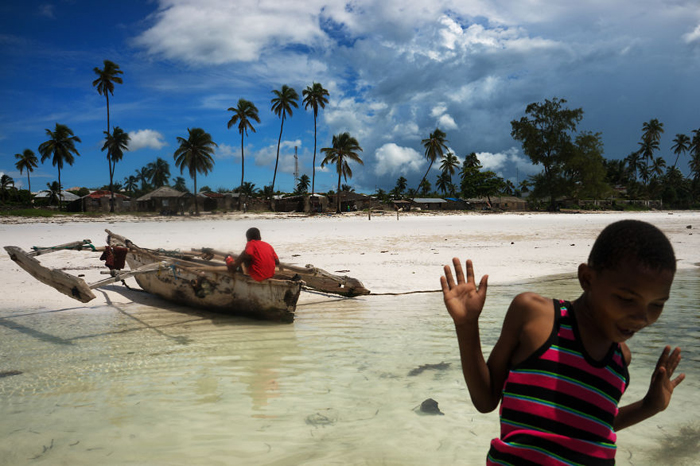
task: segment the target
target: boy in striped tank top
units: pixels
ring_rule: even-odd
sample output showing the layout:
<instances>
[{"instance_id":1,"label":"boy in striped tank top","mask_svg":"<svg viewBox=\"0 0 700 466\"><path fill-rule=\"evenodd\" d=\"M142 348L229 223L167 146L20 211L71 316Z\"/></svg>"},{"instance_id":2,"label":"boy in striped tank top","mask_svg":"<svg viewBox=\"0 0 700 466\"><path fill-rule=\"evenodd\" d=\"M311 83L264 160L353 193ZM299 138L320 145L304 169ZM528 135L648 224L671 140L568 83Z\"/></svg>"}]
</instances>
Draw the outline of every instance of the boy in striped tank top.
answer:
<instances>
[{"instance_id":1,"label":"boy in striped tank top","mask_svg":"<svg viewBox=\"0 0 700 466\"><path fill-rule=\"evenodd\" d=\"M500 336L487 361L483 358L477 321L485 303L488 276L484 276L477 287L472 261L466 261L466 278L459 259L453 259L455 276L447 265L441 281L445 304L455 324L464 375L474 407L481 412L491 412L500 404L501 437L492 440L486 465L614 465L616 431L640 422L664 410L669 404L673 391L684 379L684 373L672 378L681 358L679 348L664 347L654 371L646 397L636 402L618 409L618 403L629 382L628 366L632 355L625 341L658 319L668 298L676 269L675 256L670 242L660 230L645 222L624 219L606 227L596 239L587 262L579 266L578 277L583 293L573 302L548 299L533 293L524 293L515 297L506 314Z\"/></svg>"}]
</instances>

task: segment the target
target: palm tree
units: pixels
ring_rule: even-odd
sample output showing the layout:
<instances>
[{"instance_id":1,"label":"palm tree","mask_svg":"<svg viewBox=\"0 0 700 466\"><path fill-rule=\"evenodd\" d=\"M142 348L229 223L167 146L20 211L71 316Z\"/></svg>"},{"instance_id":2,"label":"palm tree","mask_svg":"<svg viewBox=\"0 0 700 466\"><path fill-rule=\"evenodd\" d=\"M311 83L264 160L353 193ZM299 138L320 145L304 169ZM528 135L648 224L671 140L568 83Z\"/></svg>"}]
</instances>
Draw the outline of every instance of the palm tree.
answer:
<instances>
[{"instance_id":1,"label":"palm tree","mask_svg":"<svg viewBox=\"0 0 700 466\"><path fill-rule=\"evenodd\" d=\"M664 173L664 169L666 166L666 162L664 158L660 156L656 158L655 158L650 169L652 175L659 176L660 176Z\"/></svg>"},{"instance_id":2,"label":"palm tree","mask_svg":"<svg viewBox=\"0 0 700 466\"><path fill-rule=\"evenodd\" d=\"M175 189L182 192L188 192L188 190L186 186L186 182L185 178L184 178L180 176L174 178L173 190L174 189Z\"/></svg>"},{"instance_id":3,"label":"palm tree","mask_svg":"<svg viewBox=\"0 0 700 466\"><path fill-rule=\"evenodd\" d=\"M50 138L41 144L38 149L41 156L41 163L50 158L52 159L52 165L57 167L58 171L58 186L59 196L61 196L62 189L61 184L61 170L65 163L72 166L74 162L73 154L80 155L75 146L76 142L80 143L81 141L68 126L62 124L56 123L54 132L46 128L46 133ZM59 201L59 211L61 206Z\"/></svg>"},{"instance_id":4,"label":"palm tree","mask_svg":"<svg viewBox=\"0 0 700 466\"><path fill-rule=\"evenodd\" d=\"M33 151L29 149L25 149L22 154L17 153L14 157L18 160L15 165L21 175L26 168L28 180L28 189L31 194L30 172L33 172L38 165L38 161Z\"/></svg>"},{"instance_id":5,"label":"palm tree","mask_svg":"<svg viewBox=\"0 0 700 466\"><path fill-rule=\"evenodd\" d=\"M677 134L673 142L674 143L671 148L677 156L674 162L673 167L674 169L676 166L680 155L683 154L689 150L691 141L690 137L684 134Z\"/></svg>"},{"instance_id":6,"label":"palm tree","mask_svg":"<svg viewBox=\"0 0 700 466\"><path fill-rule=\"evenodd\" d=\"M137 181L140 181L141 185L141 191L145 192L149 187L149 171L147 165L135 171L136 173L136 177Z\"/></svg>"},{"instance_id":7,"label":"palm tree","mask_svg":"<svg viewBox=\"0 0 700 466\"><path fill-rule=\"evenodd\" d=\"M116 163L122 160L124 150L128 151L128 143L130 139L129 135L118 126L113 129L112 134L105 132L106 138L102 150L107 150L107 157L109 165L111 199L110 204L110 212L114 212L114 187L113 178L116 168Z\"/></svg>"},{"instance_id":8,"label":"palm tree","mask_svg":"<svg viewBox=\"0 0 700 466\"><path fill-rule=\"evenodd\" d=\"M138 186L138 179L135 175L131 175L127 177L126 177L124 181L124 188L126 192L131 193L135 192Z\"/></svg>"},{"instance_id":9,"label":"palm tree","mask_svg":"<svg viewBox=\"0 0 700 466\"><path fill-rule=\"evenodd\" d=\"M347 181L348 177L352 178L352 171L347 161L353 161L362 165L364 164L358 153L362 151L357 139L352 136L347 132L332 136L332 147L322 148L320 151L326 155L320 166L323 167L327 164L335 164L338 175L338 190L336 195L337 205L337 213L341 213L340 206L341 175Z\"/></svg>"},{"instance_id":10,"label":"palm tree","mask_svg":"<svg viewBox=\"0 0 700 466\"><path fill-rule=\"evenodd\" d=\"M14 182L13 178L6 174L2 174L0 177L0 191L3 200L7 198L9 194L10 187L14 187Z\"/></svg>"},{"instance_id":11,"label":"palm tree","mask_svg":"<svg viewBox=\"0 0 700 466\"><path fill-rule=\"evenodd\" d=\"M104 60L104 69L94 68L94 72L97 74L98 78L93 81L92 85L95 86L100 95L105 95L106 99L107 113L107 132L109 132L110 124L109 101L109 94L113 95L115 83L119 84L123 83L122 78L117 75L123 74L118 65L108 60Z\"/></svg>"},{"instance_id":12,"label":"palm tree","mask_svg":"<svg viewBox=\"0 0 700 466\"><path fill-rule=\"evenodd\" d=\"M170 176L171 176L168 162L159 157L155 161L148 163L146 167L147 171L147 177L150 183L156 188L164 186L168 184Z\"/></svg>"},{"instance_id":13,"label":"palm tree","mask_svg":"<svg viewBox=\"0 0 700 466\"><path fill-rule=\"evenodd\" d=\"M434 132L430 134L429 138L421 140L421 144L425 147L425 157L430 162L428 169L419 184L419 188L423 184L433 164L438 158L442 158L444 152L447 148L446 134L437 128Z\"/></svg>"},{"instance_id":14,"label":"palm tree","mask_svg":"<svg viewBox=\"0 0 700 466\"><path fill-rule=\"evenodd\" d=\"M274 193L274 188L278 166L280 148L284 122L287 114L292 117L292 107L298 108L298 94L293 88L283 85L281 90L275 90L271 91L277 96L270 100L272 104L271 109L277 116L281 118L281 127L278 141L276 161L271 188Z\"/></svg>"},{"instance_id":15,"label":"palm tree","mask_svg":"<svg viewBox=\"0 0 700 466\"><path fill-rule=\"evenodd\" d=\"M234 112L234 113L228 123L228 129L238 123L238 130L241 136L241 155L242 159L241 163L242 169L241 178L241 182L239 186L243 186L244 180L244 137L249 129L253 132L257 132L250 121L252 120L260 124L257 107L251 102L241 98L239 100L236 108L231 107L227 110ZM239 196L238 201L240 210L241 197Z\"/></svg>"},{"instance_id":16,"label":"palm tree","mask_svg":"<svg viewBox=\"0 0 700 466\"><path fill-rule=\"evenodd\" d=\"M449 152L443 156L440 167L443 173L448 173L449 177L448 180L451 184L452 180L452 177L456 171L460 164L459 160L454 153Z\"/></svg>"},{"instance_id":17,"label":"palm tree","mask_svg":"<svg viewBox=\"0 0 700 466\"><path fill-rule=\"evenodd\" d=\"M315 194L315 166L317 142L317 119L319 107L324 109L328 101L329 92L319 83L314 82L313 84L302 91L304 108L308 109L310 106L313 110L314 118L314 152L312 164L312 180L311 184L312 190L312 195Z\"/></svg>"},{"instance_id":18,"label":"palm tree","mask_svg":"<svg viewBox=\"0 0 700 466\"><path fill-rule=\"evenodd\" d=\"M395 190L397 197L400 197L407 187L407 180L405 177L401 176L397 179Z\"/></svg>"},{"instance_id":19,"label":"palm tree","mask_svg":"<svg viewBox=\"0 0 700 466\"><path fill-rule=\"evenodd\" d=\"M255 184L251 182L244 182L239 188L239 192L247 197L252 197L260 191L260 190L255 188Z\"/></svg>"},{"instance_id":20,"label":"palm tree","mask_svg":"<svg viewBox=\"0 0 700 466\"><path fill-rule=\"evenodd\" d=\"M200 128L188 129L189 137L186 139L179 137L177 139L180 145L174 154L176 165L182 172L187 169L194 182L194 188L195 210L197 215L199 215L197 196L197 173L202 173L206 175L213 167L214 163L213 157L214 151L214 147L218 145L212 140L211 135Z\"/></svg>"},{"instance_id":21,"label":"palm tree","mask_svg":"<svg viewBox=\"0 0 700 466\"><path fill-rule=\"evenodd\" d=\"M299 194L303 194L308 193L308 189L311 182L310 178L305 174L303 174L299 179L298 183L296 187L296 192Z\"/></svg>"},{"instance_id":22,"label":"palm tree","mask_svg":"<svg viewBox=\"0 0 700 466\"><path fill-rule=\"evenodd\" d=\"M449 189L450 190L451 181L451 177L447 171L443 171L437 178L436 187L438 190L443 192L445 195Z\"/></svg>"},{"instance_id":23,"label":"palm tree","mask_svg":"<svg viewBox=\"0 0 700 466\"><path fill-rule=\"evenodd\" d=\"M653 152L659 149L660 139L660 135L664 132L663 123L659 122L658 119L653 119L643 124L643 131L642 140L639 144L641 147L640 151L643 156L646 163L653 162Z\"/></svg>"},{"instance_id":24,"label":"palm tree","mask_svg":"<svg viewBox=\"0 0 700 466\"><path fill-rule=\"evenodd\" d=\"M50 206L55 200L60 207L60 203L61 191L60 183L56 181L50 182L52 183L47 183L48 193L48 201Z\"/></svg>"},{"instance_id":25,"label":"palm tree","mask_svg":"<svg viewBox=\"0 0 700 466\"><path fill-rule=\"evenodd\" d=\"M628 169L631 175L636 180L641 167L641 151L636 151L631 153L624 159L627 163Z\"/></svg>"}]
</instances>

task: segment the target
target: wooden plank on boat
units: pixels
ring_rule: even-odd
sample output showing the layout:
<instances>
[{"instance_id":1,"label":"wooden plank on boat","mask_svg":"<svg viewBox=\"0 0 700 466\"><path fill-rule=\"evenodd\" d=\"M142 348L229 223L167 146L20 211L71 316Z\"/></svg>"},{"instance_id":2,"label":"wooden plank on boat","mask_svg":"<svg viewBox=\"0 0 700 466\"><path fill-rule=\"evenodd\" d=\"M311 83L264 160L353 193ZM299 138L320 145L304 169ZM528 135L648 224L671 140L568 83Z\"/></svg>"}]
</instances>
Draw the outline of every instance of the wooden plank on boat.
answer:
<instances>
[{"instance_id":1,"label":"wooden plank on boat","mask_svg":"<svg viewBox=\"0 0 700 466\"><path fill-rule=\"evenodd\" d=\"M26 252L19 247L11 246L6 246L5 249L8 253L13 261L39 281L54 288L60 292L66 295L84 303L91 301L95 296L86 283L82 279L66 273L60 270L52 269L42 266L40 262L32 257Z\"/></svg>"}]
</instances>

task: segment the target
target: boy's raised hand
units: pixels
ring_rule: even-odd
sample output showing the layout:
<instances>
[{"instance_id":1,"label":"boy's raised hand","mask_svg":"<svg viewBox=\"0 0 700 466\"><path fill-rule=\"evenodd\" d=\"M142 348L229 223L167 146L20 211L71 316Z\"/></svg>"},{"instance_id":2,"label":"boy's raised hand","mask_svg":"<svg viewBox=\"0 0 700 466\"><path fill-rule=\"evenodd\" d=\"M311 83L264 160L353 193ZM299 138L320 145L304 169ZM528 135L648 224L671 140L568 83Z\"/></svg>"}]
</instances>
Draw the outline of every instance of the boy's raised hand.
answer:
<instances>
[{"instance_id":1,"label":"boy's raised hand","mask_svg":"<svg viewBox=\"0 0 700 466\"><path fill-rule=\"evenodd\" d=\"M453 262L456 278L456 283L452 273L450 266L446 265L444 268L445 275L440 278L444 300L447 309L454 321L455 325L461 325L467 323L476 323L483 308L486 296L488 275L483 276L480 281L478 288L476 287L473 265L471 260L466 260L466 266L467 270L466 279L460 262L458 258L453 258Z\"/></svg>"},{"instance_id":2,"label":"boy's raised hand","mask_svg":"<svg viewBox=\"0 0 700 466\"><path fill-rule=\"evenodd\" d=\"M671 352L671 346L666 346L662 352L652 376L648 393L645 397L644 402L647 406L655 412L659 412L665 410L669 403L674 390L685 378L685 374L678 375L675 379L671 379L681 359L681 349L677 347Z\"/></svg>"}]
</instances>

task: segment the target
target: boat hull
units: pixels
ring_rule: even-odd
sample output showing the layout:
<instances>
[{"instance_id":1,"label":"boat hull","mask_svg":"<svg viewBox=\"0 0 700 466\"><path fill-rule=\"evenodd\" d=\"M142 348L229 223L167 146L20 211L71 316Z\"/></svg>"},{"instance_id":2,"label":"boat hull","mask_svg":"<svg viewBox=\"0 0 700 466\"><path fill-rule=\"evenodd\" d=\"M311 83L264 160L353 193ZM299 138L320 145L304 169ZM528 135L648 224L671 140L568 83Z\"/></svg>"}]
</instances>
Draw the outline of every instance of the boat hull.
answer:
<instances>
[{"instance_id":1,"label":"boat hull","mask_svg":"<svg viewBox=\"0 0 700 466\"><path fill-rule=\"evenodd\" d=\"M136 275L134 277L141 288L150 293L176 303L199 308L214 312L243 316L251 318L284 322L292 322L303 282L297 281L270 279L258 282L247 276L239 273L232 274L227 271L202 271L176 265L167 265L155 272ZM131 250L127 253L126 262L132 270L160 261L160 258Z\"/></svg>"}]
</instances>

